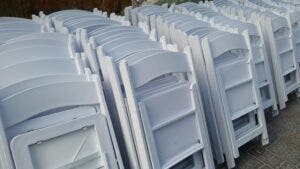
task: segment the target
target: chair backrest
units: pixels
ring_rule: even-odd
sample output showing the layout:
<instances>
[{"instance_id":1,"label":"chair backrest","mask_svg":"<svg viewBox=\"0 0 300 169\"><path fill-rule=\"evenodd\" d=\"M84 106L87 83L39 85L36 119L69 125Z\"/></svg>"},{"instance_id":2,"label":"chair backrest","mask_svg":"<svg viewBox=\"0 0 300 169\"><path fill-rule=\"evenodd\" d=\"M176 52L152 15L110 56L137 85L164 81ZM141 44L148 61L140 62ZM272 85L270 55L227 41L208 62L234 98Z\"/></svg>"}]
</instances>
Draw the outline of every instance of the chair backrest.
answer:
<instances>
[{"instance_id":1,"label":"chair backrest","mask_svg":"<svg viewBox=\"0 0 300 169\"><path fill-rule=\"evenodd\" d=\"M102 17L95 15L90 15L88 16L81 16L71 19L70 19L66 21L62 22L62 26L65 26L66 27L74 25L82 22L89 21L95 21L93 20L97 21L96 20L100 22L115 22L111 20L106 17Z\"/></svg>"},{"instance_id":2,"label":"chair backrest","mask_svg":"<svg viewBox=\"0 0 300 169\"><path fill-rule=\"evenodd\" d=\"M5 80L1 80L0 87L1 89L21 81L36 77L48 75L59 74L78 74L79 70L77 65L74 59L66 58L52 58L50 59L46 59L31 61L9 66L0 70L1 77L5 78Z\"/></svg>"},{"instance_id":3,"label":"chair backrest","mask_svg":"<svg viewBox=\"0 0 300 169\"><path fill-rule=\"evenodd\" d=\"M121 30L125 29L130 30L142 31L141 29L135 28L130 29L130 28L126 26L116 25L110 25L112 26L100 28L93 31L87 34L90 36L88 37L95 36L111 31L116 30Z\"/></svg>"},{"instance_id":4,"label":"chair backrest","mask_svg":"<svg viewBox=\"0 0 300 169\"><path fill-rule=\"evenodd\" d=\"M84 20L99 19L107 20L109 19L105 17L101 17L98 15L94 15L93 14L89 15L75 16L71 18L68 18L70 19L64 21L60 23L62 25L60 26L72 24L84 21Z\"/></svg>"},{"instance_id":5,"label":"chair backrest","mask_svg":"<svg viewBox=\"0 0 300 169\"><path fill-rule=\"evenodd\" d=\"M10 29L27 30L31 30L37 32L41 32L42 28L40 27L42 26L34 22L30 23L26 22L14 22L12 23L1 23L0 26L0 30L5 29Z\"/></svg>"},{"instance_id":6,"label":"chair backrest","mask_svg":"<svg viewBox=\"0 0 300 169\"><path fill-rule=\"evenodd\" d=\"M19 41L12 43L11 43L0 45L0 49L1 49L0 55L7 53L9 53L9 51L18 50L26 48L37 48L45 46L62 47L66 47L68 51L68 47L72 48L68 44L68 40L67 42L55 40L47 39L32 39L34 40L29 40Z\"/></svg>"},{"instance_id":7,"label":"chair backrest","mask_svg":"<svg viewBox=\"0 0 300 169\"><path fill-rule=\"evenodd\" d=\"M1 23L4 22L2 23L13 22L31 22L32 24L32 20L23 18L13 17L0 17L0 21Z\"/></svg>"},{"instance_id":8,"label":"chair backrest","mask_svg":"<svg viewBox=\"0 0 300 169\"><path fill-rule=\"evenodd\" d=\"M118 26L114 27L108 27L103 30L101 30L101 33L96 33L98 34L94 36L92 35L94 39L98 38L101 39L115 34L128 32L129 33L131 32L142 33L144 34L141 29L131 29L127 27L123 26Z\"/></svg>"},{"instance_id":9,"label":"chair backrest","mask_svg":"<svg viewBox=\"0 0 300 169\"><path fill-rule=\"evenodd\" d=\"M134 41L123 44L110 49L104 52L109 56L113 56L113 58L117 60L127 56L134 53L141 51L142 51L146 48L161 49L161 45L156 42L155 42L148 40L143 40L139 41Z\"/></svg>"},{"instance_id":10,"label":"chair backrest","mask_svg":"<svg viewBox=\"0 0 300 169\"><path fill-rule=\"evenodd\" d=\"M46 46L48 47L36 48L28 48L10 51L9 54L0 55L1 62L0 63L0 69L7 67L11 65L16 65L14 64L22 63L28 61L38 60L56 58L70 58L70 60L73 56L64 48L60 47L50 47Z\"/></svg>"},{"instance_id":11,"label":"chair backrest","mask_svg":"<svg viewBox=\"0 0 300 169\"><path fill-rule=\"evenodd\" d=\"M105 45L109 43L110 41L117 40L119 38L131 38L129 37L140 39L148 39L148 36L143 33L141 33L133 31L132 32L128 31L127 33L125 30L123 34L121 30L121 33L117 33L114 35L112 35L105 37L100 38L98 37L94 40L95 44L93 45ZM121 44L121 43L122 42L118 43ZM113 47L115 46L110 46Z\"/></svg>"},{"instance_id":12,"label":"chair backrest","mask_svg":"<svg viewBox=\"0 0 300 169\"><path fill-rule=\"evenodd\" d=\"M136 41L149 40L145 38L148 38L143 35L138 35L128 36L124 34L125 35L122 35L126 37L118 36L120 37L107 38L104 42L103 40L103 44L101 45L104 50L105 50L109 49L115 46L119 46L120 44L127 43L132 41Z\"/></svg>"},{"instance_id":13,"label":"chair backrest","mask_svg":"<svg viewBox=\"0 0 300 169\"><path fill-rule=\"evenodd\" d=\"M61 21L68 20L68 19L73 17L76 16L90 15L93 13L89 11L79 10L62 10L64 11L55 12L48 15L46 16L52 19Z\"/></svg>"},{"instance_id":14,"label":"chair backrest","mask_svg":"<svg viewBox=\"0 0 300 169\"><path fill-rule=\"evenodd\" d=\"M17 93L19 93L26 90L40 86L43 86L49 84L55 83L72 82L78 82L87 80L85 76L81 75L72 75L62 74L60 75L51 75L33 78L22 81L18 83L16 83L5 88L0 89L0 100L2 100Z\"/></svg>"},{"instance_id":15,"label":"chair backrest","mask_svg":"<svg viewBox=\"0 0 300 169\"><path fill-rule=\"evenodd\" d=\"M12 44L16 42L23 41L21 42L25 41L26 42L28 40L55 40L63 42L66 42L67 45L68 40L73 39L75 38L71 36L73 35L69 35L58 33L31 33L31 34L18 37L11 40L7 41L8 44Z\"/></svg>"},{"instance_id":16,"label":"chair backrest","mask_svg":"<svg viewBox=\"0 0 300 169\"><path fill-rule=\"evenodd\" d=\"M236 34L234 34L224 33L228 35L225 35L223 36L214 40L213 41L211 44L211 49L213 57L216 58L220 56L224 53L228 51L238 49L245 50L249 50L243 36ZM223 43L229 41L233 43Z\"/></svg>"},{"instance_id":17,"label":"chair backrest","mask_svg":"<svg viewBox=\"0 0 300 169\"><path fill-rule=\"evenodd\" d=\"M32 33L30 32L26 32L18 31L16 32L6 33L0 34L0 44L2 44L7 43L5 42L14 38L28 34Z\"/></svg>"},{"instance_id":18,"label":"chair backrest","mask_svg":"<svg viewBox=\"0 0 300 169\"><path fill-rule=\"evenodd\" d=\"M26 30L12 29L1 29L0 32L0 34L5 34L17 32L30 33L34 32L31 30Z\"/></svg>"},{"instance_id":19,"label":"chair backrest","mask_svg":"<svg viewBox=\"0 0 300 169\"><path fill-rule=\"evenodd\" d=\"M178 53L168 52L170 53L166 53L159 55L153 55L147 58L140 59L136 61L133 61L133 63L128 63L128 66L130 66L130 70L132 81L134 88L136 88L140 87L153 80L159 77L167 74L176 73L186 73L190 71L190 68L187 60L183 54L179 53ZM153 66L154 64L156 68L154 71Z\"/></svg>"},{"instance_id":20,"label":"chair backrest","mask_svg":"<svg viewBox=\"0 0 300 169\"><path fill-rule=\"evenodd\" d=\"M83 28L88 32L94 32L92 31L96 30L100 28L104 28L108 26L115 25L119 25L117 23L113 23L113 24L108 22L104 23L106 22L98 24L94 25L91 25Z\"/></svg>"},{"instance_id":21,"label":"chair backrest","mask_svg":"<svg viewBox=\"0 0 300 169\"><path fill-rule=\"evenodd\" d=\"M110 24L114 24L118 25L120 23L113 21L109 20L107 21L103 21L99 22L99 20L86 20L88 21L84 21L73 25L68 27L69 28L67 28L70 33L74 32L77 29L88 27L95 25L102 25L104 23Z\"/></svg>"},{"instance_id":22,"label":"chair backrest","mask_svg":"<svg viewBox=\"0 0 300 169\"><path fill-rule=\"evenodd\" d=\"M282 17L278 17L280 16L277 17L272 20L272 24L273 28L271 28L275 31L276 31L281 28L285 28L290 29L288 25L287 20Z\"/></svg>"},{"instance_id":23,"label":"chair backrest","mask_svg":"<svg viewBox=\"0 0 300 169\"><path fill-rule=\"evenodd\" d=\"M300 16L300 12L298 11L293 11L290 15L291 19L290 17L292 23L295 23L299 21Z\"/></svg>"},{"instance_id":24,"label":"chair backrest","mask_svg":"<svg viewBox=\"0 0 300 169\"><path fill-rule=\"evenodd\" d=\"M95 84L92 82L84 81L78 82L68 82L44 85L21 92L4 99L5 100L1 100L1 116L4 127L5 128L11 127L28 119L39 115L48 111L65 107L76 106L92 105L99 104L97 93L95 91ZM16 103L19 106L15 106Z\"/></svg>"}]
</instances>

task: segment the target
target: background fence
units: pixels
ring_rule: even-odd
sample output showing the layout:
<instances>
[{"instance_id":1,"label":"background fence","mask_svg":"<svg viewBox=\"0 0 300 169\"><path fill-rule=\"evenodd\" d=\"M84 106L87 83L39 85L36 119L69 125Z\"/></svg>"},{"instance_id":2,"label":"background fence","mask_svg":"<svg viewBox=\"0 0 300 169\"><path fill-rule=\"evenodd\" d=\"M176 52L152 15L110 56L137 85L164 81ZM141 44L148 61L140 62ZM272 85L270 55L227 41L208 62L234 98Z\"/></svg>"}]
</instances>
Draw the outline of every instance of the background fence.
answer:
<instances>
[{"instance_id":1,"label":"background fence","mask_svg":"<svg viewBox=\"0 0 300 169\"><path fill-rule=\"evenodd\" d=\"M73 8L80 9L90 10L96 7L99 9L109 12L121 13L123 8L127 6L131 5L131 0L0 0L0 16L10 16L25 17L30 18L32 13L33 14L37 14L41 10L45 12L45 13L49 13L60 10Z\"/></svg>"},{"instance_id":2,"label":"background fence","mask_svg":"<svg viewBox=\"0 0 300 169\"><path fill-rule=\"evenodd\" d=\"M114 12L120 14L123 12L124 7L131 5L131 0L0 0L0 16L8 16L23 17L30 18L32 14L38 14L39 11L44 11L46 14L49 13L60 10L73 8L80 9L91 10L96 7L101 10L109 12L109 13ZM147 4L152 4L173 3L173 2L180 3L190 1L197 2L201 0L140 0Z\"/></svg>"}]
</instances>

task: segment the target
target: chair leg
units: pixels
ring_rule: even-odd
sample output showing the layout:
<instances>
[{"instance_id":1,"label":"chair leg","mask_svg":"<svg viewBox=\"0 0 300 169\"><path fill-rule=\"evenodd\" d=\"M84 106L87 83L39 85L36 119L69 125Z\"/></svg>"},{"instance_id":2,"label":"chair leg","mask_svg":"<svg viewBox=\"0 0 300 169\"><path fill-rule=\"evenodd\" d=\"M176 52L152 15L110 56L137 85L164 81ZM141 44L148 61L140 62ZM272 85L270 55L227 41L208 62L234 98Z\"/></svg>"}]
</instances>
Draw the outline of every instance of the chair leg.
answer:
<instances>
[{"instance_id":1,"label":"chair leg","mask_svg":"<svg viewBox=\"0 0 300 169\"><path fill-rule=\"evenodd\" d=\"M236 165L235 162L234 158L232 154L228 152L225 152L226 163L228 168L229 169L231 169L235 168Z\"/></svg>"},{"instance_id":2,"label":"chair leg","mask_svg":"<svg viewBox=\"0 0 300 169\"><path fill-rule=\"evenodd\" d=\"M300 89L299 87L296 91L296 97L299 98L300 98Z\"/></svg>"}]
</instances>

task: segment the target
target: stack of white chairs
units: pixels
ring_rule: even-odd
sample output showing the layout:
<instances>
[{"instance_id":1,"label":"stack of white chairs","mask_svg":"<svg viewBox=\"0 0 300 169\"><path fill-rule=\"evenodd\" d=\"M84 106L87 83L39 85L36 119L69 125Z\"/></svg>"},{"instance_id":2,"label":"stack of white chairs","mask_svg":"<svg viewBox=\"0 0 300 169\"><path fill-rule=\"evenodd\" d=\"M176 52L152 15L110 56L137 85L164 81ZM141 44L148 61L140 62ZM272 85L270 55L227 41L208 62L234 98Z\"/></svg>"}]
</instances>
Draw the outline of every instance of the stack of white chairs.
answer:
<instances>
[{"instance_id":1,"label":"stack of white chairs","mask_svg":"<svg viewBox=\"0 0 300 169\"><path fill-rule=\"evenodd\" d=\"M201 3L198 5L195 3L186 3L175 6L177 10L183 13L187 13L191 15L195 16L201 20L206 20L210 22L212 26L225 30L229 28L237 30L241 34L247 32L249 36L251 49L252 53L252 59L255 65L256 75L258 82L258 86L260 90L260 95L263 105L263 110L269 110L269 108L272 108L273 116L278 114L276 97L273 84L271 72L263 40L262 32L260 30L257 26L253 24L248 22L244 22L224 16L219 10L210 5Z\"/></svg>"},{"instance_id":2,"label":"stack of white chairs","mask_svg":"<svg viewBox=\"0 0 300 169\"><path fill-rule=\"evenodd\" d=\"M20 18L12 17L0 17L0 44L2 44L11 39L24 35L43 31L43 29L41 25L36 23L32 20Z\"/></svg>"},{"instance_id":3,"label":"stack of white chairs","mask_svg":"<svg viewBox=\"0 0 300 169\"><path fill-rule=\"evenodd\" d=\"M282 14L277 10L267 10L252 3L241 4L241 6L235 4L233 7L230 3L224 4L219 5L227 9L230 14L242 16L252 22L259 21L258 25L260 25L263 35L267 52L268 57L271 64L270 65L273 75L273 80L277 97L279 108L282 109L286 107L286 103L288 99L288 94L295 92L298 94L299 92L299 78L298 65L296 57L295 44L293 40L293 34L291 24L287 18L286 15ZM217 7L220 3L216 3Z\"/></svg>"},{"instance_id":4,"label":"stack of white chairs","mask_svg":"<svg viewBox=\"0 0 300 169\"><path fill-rule=\"evenodd\" d=\"M162 42L176 44L179 49L180 51L187 52L183 49L188 42L185 37L180 34L174 35L176 36L171 35L170 26L171 22L178 22L178 24L182 23L183 24L176 27L180 27L187 32L193 33L193 31L202 28L208 30L213 29L206 23L195 22L195 18L179 14L170 13L168 9L164 7L158 6L145 6L143 7L133 9L135 10L130 10L130 8L127 8L128 12L128 18L131 18L137 22L131 21L133 25L141 27L145 30L155 30L158 39ZM215 115L213 112L212 101L209 99L210 95L210 90L203 90L204 86L208 86L208 82L206 74L199 75L199 73L196 69L197 80L200 85L202 99L205 114L208 125L210 136L211 143L213 147L213 151L215 159L220 163L224 162L223 152ZM164 17L164 21L157 16ZM182 22L184 19L187 23ZM177 44L176 41L181 42ZM155 11L161 11L156 13Z\"/></svg>"},{"instance_id":5,"label":"stack of white chairs","mask_svg":"<svg viewBox=\"0 0 300 169\"><path fill-rule=\"evenodd\" d=\"M243 18L248 21L255 22L251 20L251 15L252 17L253 13L257 13L261 12L257 9L246 7L239 4L234 0L216 0L212 2L214 3L208 2L206 2L207 5L211 5L215 8L221 9L219 10L222 12L227 12L227 14L231 15L234 17L236 17L236 15L241 18ZM225 10L222 10L223 9Z\"/></svg>"},{"instance_id":6,"label":"stack of white chairs","mask_svg":"<svg viewBox=\"0 0 300 169\"><path fill-rule=\"evenodd\" d=\"M96 35L90 37L90 45L96 49L104 82L110 98L114 98L120 124L124 139L131 168L154 168L160 169L176 167L189 168L214 168L202 105L199 91L195 83L195 76L189 58L184 54L172 52L163 49L159 43L150 40L148 36L141 30L135 28L124 26L113 26L104 29Z\"/></svg>"},{"instance_id":7,"label":"stack of white chairs","mask_svg":"<svg viewBox=\"0 0 300 169\"><path fill-rule=\"evenodd\" d=\"M299 42L297 39L299 36L299 30L300 12L300 8L295 5L287 4L287 3L282 1L276 2L270 0L266 0L262 2L259 3L263 3L262 5L265 9L270 10L275 9L280 12L280 14L286 17L293 31L293 35L295 43L296 50L297 56L296 54L297 60L299 63L300 55ZM265 5L266 4L268 5Z\"/></svg>"},{"instance_id":8,"label":"stack of white chairs","mask_svg":"<svg viewBox=\"0 0 300 169\"><path fill-rule=\"evenodd\" d=\"M80 10L65 10L56 12L48 15L44 15L41 11L39 15L34 17L37 22L45 26L49 32L57 32L69 34L73 34L76 38L78 43L79 52L84 52L82 54L85 64L90 66L92 72L100 76L100 71L99 64L95 55L92 50L81 45L88 43L83 40L89 39L85 36L90 36L98 34L102 29L108 26L115 25L115 26L120 25L129 25L128 21L120 20L116 15L112 14L113 19L109 19L106 12L102 12L95 8L93 12ZM84 56L86 52L89 55ZM85 33L81 33L82 30ZM82 34L85 35L83 38Z\"/></svg>"},{"instance_id":9,"label":"stack of white chairs","mask_svg":"<svg viewBox=\"0 0 300 169\"><path fill-rule=\"evenodd\" d=\"M243 3L227 0L217 0L213 2L173 4L169 9L167 5L160 6L152 5L135 8L126 7L124 17L112 14L108 18L107 13L94 8L93 12L81 10L65 10L46 15L41 12L31 20L0 16L0 168L11 169L61 169L65 168L148 169L215 169L214 160L219 164L226 161L228 168L235 168L235 159L239 157L239 148L259 136L263 145L269 143L264 111L272 109L273 115L278 115L277 100L281 109L285 107L288 94L299 90L300 86L299 66L300 60L300 40L298 43L300 15L297 5L293 2L281 6L281 1L261 0L253 0Z\"/></svg>"},{"instance_id":10,"label":"stack of white chairs","mask_svg":"<svg viewBox=\"0 0 300 169\"><path fill-rule=\"evenodd\" d=\"M74 10L76 9L70 10L64 10L52 13L48 15L46 15L41 11L38 16L33 15L33 20L43 25L47 28L48 31L64 32L66 33L73 32L72 26L79 26L76 24L81 24L79 25L83 27L87 27L99 24L101 22L95 22L103 19L107 19L107 13L105 12L100 11L95 8L93 12L81 10ZM70 29L66 29L66 25L68 25Z\"/></svg>"},{"instance_id":11,"label":"stack of white chairs","mask_svg":"<svg viewBox=\"0 0 300 169\"><path fill-rule=\"evenodd\" d=\"M157 11L162 11L164 7L154 6L144 6L133 10L129 10L127 18L137 18L138 20L134 25L145 26L152 30L156 30L158 37L162 36L168 43L177 43L178 49L191 54L193 59L199 87L203 94L203 100L206 117L210 131L211 141L217 163L224 162L223 154L225 154L228 168L233 168L235 165L234 159L239 156L239 152L238 148L256 137L261 135L263 145L268 144L268 137L263 109L256 80L255 68L252 60L252 56L249 38L248 34L242 34L222 31L211 27L209 23L200 20L190 16L165 12L154 12ZM172 10L178 7L172 7Z\"/></svg>"},{"instance_id":12,"label":"stack of white chairs","mask_svg":"<svg viewBox=\"0 0 300 169\"><path fill-rule=\"evenodd\" d=\"M196 81L191 59L188 55L167 50L176 48L166 47L162 44L150 39L150 34L146 34L142 29L126 26L126 22L124 18L111 14L111 20L102 15L97 18L94 13L87 14L83 12L75 16L71 17L72 14L55 16L52 14L43 17L57 31L74 34L80 41L82 49L83 55L88 58L92 58L88 64L91 67L98 67L104 88L106 98L123 156L125 168L148 169L189 168L205 168L209 169L214 168L214 164L212 156L202 104L201 97ZM92 27L81 26L87 23ZM97 14L102 13L98 11Z\"/></svg>"},{"instance_id":13,"label":"stack of white chairs","mask_svg":"<svg viewBox=\"0 0 300 169\"><path fill-rule=\"evenodd\" d=\"M248 2L252 3L250 4L252 5L259 9L263 11L266 10L273 12L276 14L286 18L288 22L289 26L292 31L293 40L294 44L295 55L298 63L300 62L300 44L299 40L297 40L300 35L300 28L299 24L300 20L300 10L293 6L289 5L288 5L285 3L274 3L273 1L269 1L265 0L265 1L260 0L252 1L254 0Z\"/></svg>"},{"instance_id":14,"label":"stack of white chairs","mask_svg":"<svg viewBox=\"0 0 300 169\"><path fill-rule=\"evenodd\" d=\"M296 61L299 68L300 60L300 44L299 40L297 40L300 35L300 29L299 25L300 19L300 10L290 5L278 5L272 2L273 1L251 0L253 1L249 1L246 5L250 5L252 7L257 8L261 11L265 11L266 10L274 13L286 19L288 24L291 31L289 36L290 36L291 40L292 38L294 55L296 57ZM298 72L298 76L300 75Z\"/></svg>"},{"instance_id":15,"label":"stack of white chairs","mask_svg":"<svg viewBox=\"0 0 300 169\"><path fill-rule=\"evenodd\" d=\"M300 63L300 39L299 41L300 35L300 9L294 6L286 4L285 2L278 2L276 3L272 1L266 1L266 3L268 3L278 8L280 7L282 9L283 6L285 8L282 10L281 11L288 21L292 30L293 36L294 47L296 58L299 65Z\"/></svg>"},{"instance_id":16,"label":"stack of white chairs","mask_svg":"<svg viewBox=\"0 0 300 169\"><path fill-rule=\"evenodd\" d=\"M41 169L54 168L58 169L65 168L81 168L90 169L94 168L123 169L122 159L118 157L120 153L114 133L104 97L102 86L98 76L92 73L82 62L80 54L76 53L77 50L75 37L64 34L50 33L34 33L12 39L4 44L0 45L1 50L0 57L0 74L1 78L0 85L0 147L0 168L7 169Z\"/></svg>"}]
</instances>

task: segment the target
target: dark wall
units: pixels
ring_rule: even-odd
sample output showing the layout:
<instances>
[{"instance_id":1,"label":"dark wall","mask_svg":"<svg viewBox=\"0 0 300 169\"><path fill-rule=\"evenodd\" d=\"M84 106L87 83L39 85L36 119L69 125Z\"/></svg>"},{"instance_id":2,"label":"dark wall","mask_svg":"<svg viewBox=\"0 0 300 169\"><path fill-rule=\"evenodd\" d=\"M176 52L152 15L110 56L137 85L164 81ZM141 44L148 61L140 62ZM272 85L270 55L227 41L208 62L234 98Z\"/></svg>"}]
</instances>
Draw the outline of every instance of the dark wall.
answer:
<instances>
[{"instance_id":1,"label":"dark wall","mask_svg":"<svg viewBox=\"0 0 300 169\"><path fill-rule=\"evenodd\" d=\"M200 1L204 1L202 0L159 0L156 4L160 5L161 4L167 3L170 4L174 3L179 4L185 2L194 2L198 3Z\"/></svg>"},{"instance_id":2,"label":"dark wall","mask_svg":"<svg viewBox=\"0 0 300 169\"><path fill-rule=\"evenodd\" d=\"M47 14L58 10L74 8L79 9L91 10L96 7L104 11L119 13L122 13L124 7L127 6L131 5L131 0L0 0L0 16L10 16L25 17L30 18L32 13L33 14L38 14L39 11L43 11Z\"/></svg>"}]
</instances>

